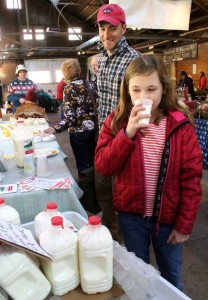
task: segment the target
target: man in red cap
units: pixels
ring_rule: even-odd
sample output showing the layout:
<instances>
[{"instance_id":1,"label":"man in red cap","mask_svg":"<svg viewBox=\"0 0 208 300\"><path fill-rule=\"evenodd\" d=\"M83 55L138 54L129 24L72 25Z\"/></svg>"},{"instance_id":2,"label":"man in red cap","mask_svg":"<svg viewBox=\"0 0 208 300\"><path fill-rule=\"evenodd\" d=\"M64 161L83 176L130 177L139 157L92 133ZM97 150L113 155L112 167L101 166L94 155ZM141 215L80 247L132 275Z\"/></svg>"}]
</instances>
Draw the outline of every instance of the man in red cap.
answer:
<instances>
[{"instance_id":1,"label":"man in red cap","mask_svg":"<svg viewBox=\"0 0 208 300\"><path fill-rule=\"evenodd\" d=\"M98 64L97 80L99 99L99 124L100 130L105 119L115 108L117 106L120 95L120 85L126 69L129 64L136 56L141 54L129 46L124 36L126 29L126 17L122 8L115 4L108 4L102 6L99 10L97 16L97 22L99 30L99 34L102 45L101 48L102 53L99 59ZM102 224L108 227L114 239L119 241L120 240L117 221L117 216L113 209L112 202L112 178L107 178L102 176L95 170L95 185L98 202L103 212L102 215Z\"/></svg>"}]
</instances>

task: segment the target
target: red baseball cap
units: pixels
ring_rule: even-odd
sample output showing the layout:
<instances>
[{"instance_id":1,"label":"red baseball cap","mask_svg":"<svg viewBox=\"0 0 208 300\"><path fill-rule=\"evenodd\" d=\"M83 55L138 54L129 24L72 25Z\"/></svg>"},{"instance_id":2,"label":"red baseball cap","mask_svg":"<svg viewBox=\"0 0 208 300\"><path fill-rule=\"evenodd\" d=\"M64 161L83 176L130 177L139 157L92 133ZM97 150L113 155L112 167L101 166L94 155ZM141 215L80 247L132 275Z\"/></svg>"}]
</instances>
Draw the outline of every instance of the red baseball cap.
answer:
<instances>
[{"instance_id":1,"label":"red baseball cap","mask_svg":"<svg viewBox=\"0 0 208 300\"><path fill-rule=\"evenodd\" d=\"M104 21L109 23L114 26L118 26L121 23L126 23L126 19L124 10L119 6L116 4L106 4L108 5L103 5L99 10L98 14L97 15L97 23Z\"/></svg>"}]
</instances>

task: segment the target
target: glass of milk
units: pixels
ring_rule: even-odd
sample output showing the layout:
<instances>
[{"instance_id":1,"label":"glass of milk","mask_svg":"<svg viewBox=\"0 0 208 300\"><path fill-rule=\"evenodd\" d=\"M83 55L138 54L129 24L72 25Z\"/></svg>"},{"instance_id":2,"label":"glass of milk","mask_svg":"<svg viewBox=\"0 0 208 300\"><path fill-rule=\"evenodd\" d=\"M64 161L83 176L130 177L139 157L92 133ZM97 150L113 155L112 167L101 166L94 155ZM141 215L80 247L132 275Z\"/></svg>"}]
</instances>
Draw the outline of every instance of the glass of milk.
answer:
<instances>
[{"instance_id":1,"label":"glass of milk","mask_svg":"<svg viewBox=\"0 0 208 300\"><path fill-rule=\"evenodd\" d=\"M139 100L135 100L134 106L135 105L142 103L142 107L146 108L144 109L146 110L139 111L138 114L151 114L152 105L153 101L150 99L137 99ZM139 123L140 124L149 124L150 118L151 117L144 117L146 118L142 118L138 121Z\"/></svg>"}]
</instances>

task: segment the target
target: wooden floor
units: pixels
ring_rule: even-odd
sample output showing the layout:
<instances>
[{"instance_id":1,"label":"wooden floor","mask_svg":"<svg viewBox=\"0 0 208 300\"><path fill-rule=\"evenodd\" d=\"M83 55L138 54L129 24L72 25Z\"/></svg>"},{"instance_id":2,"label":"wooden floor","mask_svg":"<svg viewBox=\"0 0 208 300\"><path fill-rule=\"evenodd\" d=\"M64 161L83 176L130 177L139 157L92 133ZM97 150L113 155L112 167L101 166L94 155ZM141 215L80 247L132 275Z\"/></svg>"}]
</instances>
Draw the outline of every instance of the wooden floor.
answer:
<instances>
[{"instance_id":1,"label":"wooden floor","mask_svg":"<svg viewBox=\"0 0 208 300\"><path fill-rule=\"evenodd\" d=\"M197 217L194 228L189 240L184 244L183 269L184 293L188 295L191 299L196 300L208 300L208 169L204 169L203 172L202 184L203 194ZM77 173L76 166L73 154L70 146L69 139L67 131L56 135L58 141L62 150L68 157L66 163L71 172L75 179L77 178ZM60 119L60 113L52 113L48 115L49 119L52 126L57 123Z\"/></svg>"}]
</instances>

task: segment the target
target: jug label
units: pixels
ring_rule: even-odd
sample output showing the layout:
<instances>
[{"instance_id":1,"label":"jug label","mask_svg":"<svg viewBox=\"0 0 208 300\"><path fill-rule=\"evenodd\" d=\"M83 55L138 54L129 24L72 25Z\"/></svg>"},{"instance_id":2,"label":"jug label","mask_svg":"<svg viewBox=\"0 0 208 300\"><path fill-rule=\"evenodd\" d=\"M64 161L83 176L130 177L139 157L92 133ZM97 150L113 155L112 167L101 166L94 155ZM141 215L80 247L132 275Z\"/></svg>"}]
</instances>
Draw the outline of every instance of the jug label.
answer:
<instances>
[{"instance_id":1,"label":"jug label","mask_svg":"<svg viewBox=\"0 0 208 300\"><path fill-rule=\"evenodd\" d=\"M24 146L25 154L28 154L33 153L33 145L32 140L26 140L22 143L24 143Z\"/></svg>"}]
</instances>

